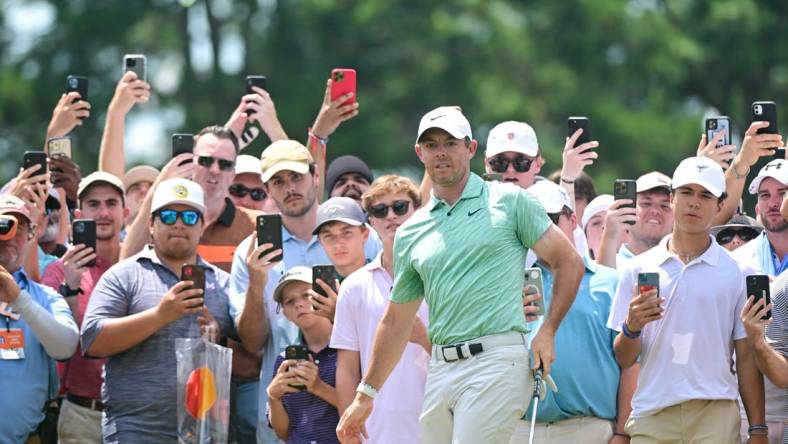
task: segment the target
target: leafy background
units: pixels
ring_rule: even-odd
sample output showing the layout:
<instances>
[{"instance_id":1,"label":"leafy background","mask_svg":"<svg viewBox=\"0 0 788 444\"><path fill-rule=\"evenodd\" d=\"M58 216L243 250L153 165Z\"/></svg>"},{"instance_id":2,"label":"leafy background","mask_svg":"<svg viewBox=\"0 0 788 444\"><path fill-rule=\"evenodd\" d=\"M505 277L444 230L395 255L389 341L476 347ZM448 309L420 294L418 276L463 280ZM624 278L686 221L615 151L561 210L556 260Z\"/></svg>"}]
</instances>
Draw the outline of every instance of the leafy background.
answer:
<instances>
[{"instance_id":1,"label":"leafy background","mask_svg":"<svg viewBox=\"0 0 788 444\"><path fill-rule=\"evenodd\" d=\"M362 156L377 171L407 171L414 176L422 174L412 148L420 115L441 104L461 105L483 148L489 129L502 120L523 120L535 127L547 162L545 175L559 166L568 115L590 116L594 138L600 140L600 160L588 169L600 192L610 192L613 177L633 177L655 168L670 174L679 160L694 153L705 116L722 114L731 116L737 141L749 123L749 104L757 99L788 103L788 50L784 24L788 18L788 3L777 0L573 0L558 1L438 0L210 0L44 1L3 0L0 24L0 181L12 178L26 149L43 146L48 121L69 73L90 76L91 118L71 134L76 158L85 172L95 169L105 110L121 74L123 53L146 53L153 92L151 103L136 107L128 116L126 142L129 164L148 163L159 167L169 155L169 133L195 132L205 125L225 122L240 99L245 74L267 74L280 119L291 137L303 140L321 102L326 77L333 67L352 67L358 71L361 115L340 128L329 143L329 159L348 152ZM258 155L266 143L260 138L248 149ZM476 156L474 170L482 171L481 156Z\"/></svg>"}]
</instances>

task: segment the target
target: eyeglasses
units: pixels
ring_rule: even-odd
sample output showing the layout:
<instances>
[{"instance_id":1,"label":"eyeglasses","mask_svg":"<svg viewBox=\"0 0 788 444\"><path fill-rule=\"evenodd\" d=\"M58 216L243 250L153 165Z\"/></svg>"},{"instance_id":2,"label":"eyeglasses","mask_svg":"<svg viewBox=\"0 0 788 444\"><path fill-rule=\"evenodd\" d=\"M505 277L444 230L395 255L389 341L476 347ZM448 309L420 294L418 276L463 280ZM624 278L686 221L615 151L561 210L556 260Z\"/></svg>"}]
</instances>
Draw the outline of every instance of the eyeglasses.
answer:
<instances>
[{"instance_id":1,"label":"eyeglasses","mask_svg":"<svg viewBox=\"0 0 788 444\"><path fill-rule=\"evenodd\" d=\"M229 188L229 193L235 197L242 198L249 194L253 201L261 201L266 199L267 194L263 188L248 188L241 184L232 184Z\"/></svg>"},{"instance_id":2,"label":"eyeglasses","mask_svg":"<svg viewBox=\"0 0 788 444\"><path fill-rule=\"evenodd\" d=\"M391 208L395 215L401 216L407 213L409 209L410 202L406 200L395 200L389 205L383 203L372 206L369 209L369 214L374 217L381 219L387 217L388 213L388 209Z\"/></svg>"},{"instance_id":3,"label":"eyeglasses","mask_svg":"<svg viewBox=\"0 0 788 444\"><path fill-rule=\"evenodd\" d=\"M496 155L487 160L488 164L493 171L497 173L505 173L508 169L509 165L512 164L517 172L523 173L529 171L534 159L523 155L518 155L512 158L511 159L503 155Z\"/></svg>"},{"instance_id":4,"label":"eyeglasses","mask_svg":"<svg viewBox=\"0 0 788 444\"><path fill-rule=\"evenodd\" d=\"M215 158L211 156L197 156L198 165L205 168L209 168L213 165L214 161L218 161L218 166L221 171L232 171L234 168L234 161L219 158Z\"/></svg>"},{"instance_id":5,"label":"eyeglasses","mask_svg":"<svg viewBox=\"0 0 788 444\"><path fill-rule=\"evenodd\" d=\"M179 217L185 226L194 226L200 219L201 215L198 211L192 210L185 210L181 211L167 209L156 212L159 218L165 225L174 225Z\"/></svg>"},{"instance_id":6,"label":"eyeglasses","mask_svg":"<svg viewBox=\"0 0 788 444\"><path fill-rule=\"evenodd\" d=\"M755 230L745 228L735 229L728 228L721 231L716 235L716 239L719 245L724 245L730 243L733 239L735 235L739 236L743 242L747 242L757 237L759 233Z\"/></svg>"}]
</instances>

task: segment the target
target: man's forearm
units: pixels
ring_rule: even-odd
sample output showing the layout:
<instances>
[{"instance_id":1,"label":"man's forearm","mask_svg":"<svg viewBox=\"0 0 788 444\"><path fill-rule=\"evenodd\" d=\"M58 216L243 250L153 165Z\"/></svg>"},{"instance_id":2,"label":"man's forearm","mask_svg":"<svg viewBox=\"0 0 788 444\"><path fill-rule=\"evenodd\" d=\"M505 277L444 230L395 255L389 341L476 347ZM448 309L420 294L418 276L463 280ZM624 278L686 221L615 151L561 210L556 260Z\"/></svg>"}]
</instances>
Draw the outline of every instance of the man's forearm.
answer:
<instances>
[{"instance_id":1,"label":"man's forearm","mask_svg":"<svg viewBox=\"0 0 788 444\"><path fill-rule=\"evenodd\" d=\"M404 350L413 327L416 313L414 309L411 317L392 309L395 304L391 301L387 310L377 327L373 347L369 369L362 380L379 391L391 372L399 361Z\"/></svg>"},{"instance_id":2,"label":"man's forearm","mask_svg":"<svg viewBox=\"0 0 788 444\"><path fill-rule=\"evenodd\" d=\"M641 342L640 338L633 339L626 337L623 333L619 333L614 340L614 350L616 359L619 365L623 369L627 369L636 363L637 358L641 350Z\"/></svg>"},{"instance_id":3,"label":"man's forearm","mask_svg":"<svg viewBox=\"0 0 788 444\"><path fill-rule=\"evenodd\" d=\"M617 268L616 259L619 247L617 237L611 233L604 231L599 248L599 257L597 258L597 263L615 269Z\"/></svg>"},{"instance_id":4,"label":"man's forearm","mask_svg":"<svg viewBox=\"0 0 788 444\"><path fill-rule=\"evenodd\" d=\"M736 209L739 205L745 184L746 174L737 178L733 170L735 167L738 172L749 170L737 165L735 160L725 173L726 189L727 196L724 201L721 209L713 219L712 224L713 226L725 224L734 214Z\"/></svg>"},{"instance_id":5,"label":"man's forearm","mask_svg":"<svg viewBox=\"0 0 788 444\"><path fill-rule=\"evenodd\" d=\"M772 383L781 388L788 388L788 360L782 355L767 344L765 340L760 340L752 344L754 359L758 368Z\"/></svg>"},{"instance_id":6,"label":"man's forearm","mask_svg":"<svg viewBox=\"0 0 788 444\"><path fill-rule=\"evenodd\" d=\"M763 377L756 365L752 350L745 340L738 340L734 342L736 354L736 367L739 385L739 390L749 423L750 424L765 424L765 399Z\"/></svg>"},{"instance_id":7,"label":"man's forearm","mask_svg":"<svg viewBox=\"0 0 788 444\"><path fill-rule=\"evenodd\" d=\"M125 124L125 115L119 115L112 110L112 105L108 112L102 137L99 155L99 171L104 171L123 179L125 172L125 154L124 146Z\"/></svg>"},{"instance_id":8,"label":"man's forearm","mask_svg":"<svg viewBox=\"0 0 788 444\"><path fill-rule=\"evenodd\" d=\"M639 374L639 365L636 364L624 369L621 369L617 402L617 415L615 429L616 433L626 434L624 428L631 412L631 404L632 398L637 387L637 382Z\"/></svg>"},{"instance_id":9,"label":"man's forearm","mask_svg":"<svg viewBox=\"0 0 788 444\"><path fill-rule=\"evenodd\" d=\"M541 328L545 328L554 334L559 327L560 323L574 302L580 282L584 273L584 265L580 257L576 252L572 251L571 253L563 256L553 265L554 279L553 295L547 315Z\"/></svg>"},{"instance_id":10,"label":"man's forearm","mask_svg":"<svg viewBox=\"0 0 788 444\"><path fill-rule=\"evenodd\" d=\"M356 351L338 349L336 376L336 387L338 402L337 408L341 416L347 408L352 402L355 396L355 391L361 379L360 372L360 353Z\"/></svg>"},{"instance_id":11,"label":"man's forearm","mask_svg":"<svg viewBox=\"0 0 788 444\"><path fill-rule=\"evenodd\" d=\"M269 399L270 412L269 419L274 430L278 438L282 440L287 440L289 433L289 417L281 401L277 399Z\"/></svg>"},{"instance_id":12,"label":"man's forearm","mask_svg":"<svg viewBox=\"0 0 788 444\"><path fill-rule=\"evenodd\" d=\"M238 333L244 348L251 353L258 353L262 350L266 343L269 329L267 317L263 301L263 292L264 284L250 282L246 295L244 308L241 313L238 320Z\"/></svg>"},{"instance_id":13,"label":"man's forearm","mask_svg":"<svg viewBox=\"0 0 788 444\"><path fill-rule=\"evenodd\" d=\"M104 320L101 330L87 351L87 355L100 358L107 357L121 353L141 343L165 326L167 324L157 315L157 307L153 307L145 311L121 318L109 318Z\"/></svg>"},{"instance_id":14,"label":"man's forearm","mask_svg":"<svg viewBox=\"0 0 788 444\"><path fill-rule=\"evenodd\" d=\"M336 388L321 380L318 382L318 386L315 390L313 394L338 409L339 405L338 397Z\"/></svg>"},{"instance_id":15,"label":"man's forearm","mask_svg":"<svg viewBox=\"0 0 788 444\"><path fill-rule=\"evenodd\" d=\"M150 240L150 233L148 229L148 224L150 220L150 211L155 188L158 185L155 182L151 188L152 191L147 193L134 220L128 228L126 236L122 244L120 256L119 260L123 260L140 252Z\"/></svg>"}]
</instances>

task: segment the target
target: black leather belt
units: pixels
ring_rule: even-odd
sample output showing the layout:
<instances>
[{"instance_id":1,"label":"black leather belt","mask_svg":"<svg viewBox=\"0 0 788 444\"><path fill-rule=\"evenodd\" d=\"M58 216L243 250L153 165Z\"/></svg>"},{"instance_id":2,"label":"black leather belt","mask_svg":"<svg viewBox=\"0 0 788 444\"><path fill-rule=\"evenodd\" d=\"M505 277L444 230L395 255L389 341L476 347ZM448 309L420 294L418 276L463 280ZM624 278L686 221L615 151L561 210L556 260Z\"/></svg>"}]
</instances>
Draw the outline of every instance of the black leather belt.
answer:
<instances>
[{"instance_id":1,"label":"black leather belt","mask_svg":"<svg viewBox=\"0 0 788 444\"><path fill-rule=\"evenodd\" d=\"M72 403L91 410L100 412L104 410L104 406L102 402L98 400L86 397L82 397L71 394L67 394L66 399Z\"/></svg>"}]
</instances>

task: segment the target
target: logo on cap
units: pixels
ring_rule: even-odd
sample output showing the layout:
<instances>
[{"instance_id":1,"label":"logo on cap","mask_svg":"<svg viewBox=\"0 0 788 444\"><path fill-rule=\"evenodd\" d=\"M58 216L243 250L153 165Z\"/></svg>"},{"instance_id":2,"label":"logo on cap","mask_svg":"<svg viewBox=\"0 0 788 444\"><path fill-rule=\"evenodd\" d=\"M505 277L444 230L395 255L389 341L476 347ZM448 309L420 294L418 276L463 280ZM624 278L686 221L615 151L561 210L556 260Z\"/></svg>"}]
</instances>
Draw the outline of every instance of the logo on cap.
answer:
<instances>
[{"instance_id":1,"label":"logo on cap","mask_svg":"<svg viewBox=\"0 0 788 444\"><path fill-rule=\"evenodd\" d=\"M511 132L507 134L507 136L509 140L513 140L513 139L515 135L515 134Z\"/></svg>"},{"instance_id":2,"label":"logo on cap","mask_svg":"<svg viewBox=\"0 0 788 444\"><path fill-rule=\"evenodd\" d=\"M781 162L774 162L767 164L763 169L763 171L767 171L771 168L777 169L781 169L783 163Z\"/></svg>"},{"instance_id":3,"label":"logo on cap","mask_svg":"<svg viewBox=\"0 0 788 444\"><path fill-rule=\"evenodd\" d=\"M696 165L696 168L698 168L698 173L702 173L702 171L709 167L705 165Z\"/></svg>"},{"instance_id":4,"label":"logo on cap","mask_svg":"<svg viewBox=\"0 0 788 444\"><path fill-rule=\"evenodd\" d=\"M176 185L173 189L173 194L176 198L180 199L184 199L187 198L189 193L187 188L183 185Z\"/></svg>"},{"instance_id":5,"label":"logo on cap","mask_svg":"<svg viewBox=\"0 0 788 444\"><path fill-rule=\"evenodd\" d=\"M332 215L337 213L337 212L341 211L342 207L339 205L331 205L325 209L326 212L332 214Z\"/></svg>"}]
</instances>

